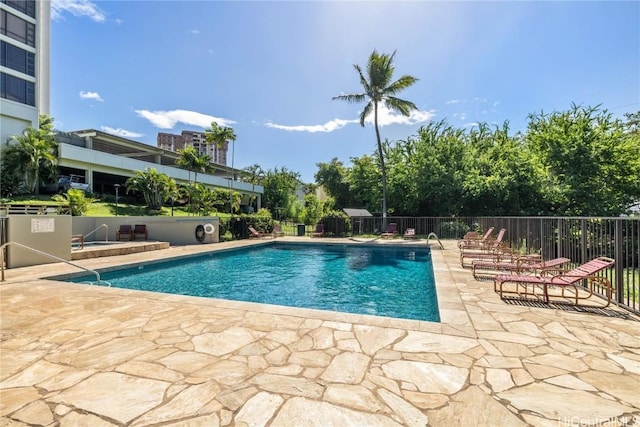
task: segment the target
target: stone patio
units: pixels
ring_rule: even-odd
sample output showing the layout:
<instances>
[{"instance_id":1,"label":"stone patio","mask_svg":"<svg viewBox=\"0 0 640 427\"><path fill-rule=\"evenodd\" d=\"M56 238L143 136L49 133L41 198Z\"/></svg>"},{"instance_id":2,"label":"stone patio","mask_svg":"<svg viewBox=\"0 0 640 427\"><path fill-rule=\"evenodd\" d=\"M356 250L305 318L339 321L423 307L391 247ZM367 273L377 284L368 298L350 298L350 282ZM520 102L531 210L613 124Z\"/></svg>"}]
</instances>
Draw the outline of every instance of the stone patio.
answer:
<instances>
[{"instance_id":1,"label":"stone patio","mask_svg":"<svg viewBox=\"0 0 640 427\"><path fill-rule=\"evenodd\" d=\"M399 426L477 426L567 426L571 425L628 426L640 424L640 321L617 307L586 313L502 302L494 292L492 283L473 280L471 272L459 266L459 254L454 241L444 241L445 251L431 245L442 323L435 323L163 294L49 281L41 277L78 270L66 263L7 270L6 281L0 284L1 333L0 352L0 426L42 425L47 426ZM73 261L89 268L100 268L250 244L268 244L272 242L248 241L172 248L126 255Z\"/></svg>"}]
</instances>

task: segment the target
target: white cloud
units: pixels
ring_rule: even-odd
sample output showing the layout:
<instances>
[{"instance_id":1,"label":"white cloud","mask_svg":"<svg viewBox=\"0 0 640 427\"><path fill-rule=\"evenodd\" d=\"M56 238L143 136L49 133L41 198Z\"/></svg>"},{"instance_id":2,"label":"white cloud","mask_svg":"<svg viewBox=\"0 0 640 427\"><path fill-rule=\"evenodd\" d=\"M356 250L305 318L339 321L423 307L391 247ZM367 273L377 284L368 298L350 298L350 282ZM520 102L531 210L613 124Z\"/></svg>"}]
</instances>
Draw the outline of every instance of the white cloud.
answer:
<instances>
[{"instance_id":1,"label":"white cloud","mask_svg":"<svg viewBox=\"0 0 640 427\"><path fill-rule=\"evenodd\" d=\"M404 116L400 114L391 112L383 105L379 105L378 112L378 125L382 127L395 124L410 125L429 121L434 115L434 111L412 111L409 116ZM323 124L317 125L281 125L270 122L265 123L265 126L272 128L288 131L306 132L310 133L323 132L332 132L342 128L349 124L359 124L359 119L348 120L338 119L334 119ZM372 125L375 121L371 114L365 121L365 125Z\"/></svg>"},{"instance_id":2,"label":"white cloud","mask_svg":"<svg viewBox=\"0 0 640 427\"><path fill-rule=\"evenodd\" d=\"M193 30L188 31L188 33L193 34L195 35L200 34L200 30L195 29L191 29Z\"/></svg>"},{"instance_id":3,"label":"white cloud","mask_svg":"<svg viewBox=\"0 0 640 427\"><path fill-rule=\"evenodd\" d=\"M117 129L106 126L102 126L101 129L103 131L110 134L122 137L133 138L138 138L143 136L144 134L128 131L124 129L118 128Z\"/></svg>"},{"instance_id":4,"label":"white cloud","mask_svg":"<svg viewBox=\"0 0 640 427\"><path fill-rule=\"evenodd\" d=\"M97 92L89 92L81 91L80 90L79 95L81 99L87 99L94 100L102 102L105 102Z\"/></svg>"},{"instance_id":5,"label":"white cloud","mask_svg":"<svg viewBox=\"0 0 640 427\"><path fill-rule=\"evenodd\" d=\"M415 110L411 111L409 116L405 116L401 114L392 112L382 103L378 108L378 123L381 127L395 124L410 125L427 122L434 116L434 111L427 111ZM366 124L374 124L374 119L373 115L369 115L365 121Z\"/></svg>"},{"instance_id":6,"label":"white cloud","mask_svg":"<svg viewBox=\"0 0 640 427\"><path fill-rule=\"evenodd\" d=\"M324 124L318 125L295 125L293 126L281 125L270 122L266 122L265 126L272 128L288 131L305 132L311 133L322 132L331 132L339 129L345 126L350 123L358 123L358 120L350 120L334 119Z\"/></svg>"},{"instance_id":7,"label":"white cloud","mask_svg":"<svg viewBox=\"0 0 640 427\"><path fill-rule=\"evenodd\" d=\"M88 0L51 0L51 18L54 20L61 20L64 12L66 12L78 17L88 17L94 21L99 22L103 22L107 19L105 13L94 3Z\"/></svg>"},{"instance_id":8,"label":"white cloud","mask_svg":"<svg viewBox=\"0 0 640 427\"><path fill-rule=\"evenodd\" d=\"M446 102L447 105L452 104L456 104L460 103L460 100L454 99Z\"/></svg>"},{"instance_id":9,"label":"white cloud","mask_svg":"<svg viewBox=\"0 0 640 427\"><path fill-rule=\"evenodd\" d=\"M162 129L172 129L178 123L206 128L210 127L212 122L216 122L219 126L229 126L236 121L216 117L196 112L185 110L159 111L139 110L134 110L138 115L152 123L156 127Z\"/></svg>"},{"instance_id":10,"label":"white cloud","mask_svg":"<svg viewBox=\"0 0 640 427\"><path fill-rule=\"evenodd\" d=\"M116 18L114 21L115 24L118 25L122 25L124 22L124 20L119 18Z\"/></svg>"},{"instance_id":11,"label":"white cloud","mask_svg":"<svg viewBox=\"0 0 640 427\"><path fill-rule=\"evenodd\" d=\"M470 123L465 123L463 126L467 128L471 128L479 125L479 123L477 122L468 122Z\"/></svg>"}]
</instances>

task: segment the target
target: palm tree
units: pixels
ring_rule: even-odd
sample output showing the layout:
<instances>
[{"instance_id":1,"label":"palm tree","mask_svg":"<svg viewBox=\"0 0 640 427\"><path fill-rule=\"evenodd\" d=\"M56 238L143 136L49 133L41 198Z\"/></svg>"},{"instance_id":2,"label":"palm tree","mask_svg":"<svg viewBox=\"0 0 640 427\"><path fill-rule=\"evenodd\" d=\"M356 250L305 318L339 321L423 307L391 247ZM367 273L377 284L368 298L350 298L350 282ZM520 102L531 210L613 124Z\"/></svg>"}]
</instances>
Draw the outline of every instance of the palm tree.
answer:
<instances>
[{"instance_id":1,"label":"palm tree","mask_svg":"<svg viewBox=\"0 0 640 427\"><path fill-rule=\"evenodd\" d=\"M160 210L165 202L176 193L176 182L166 174L160 173L154 168L148 168L143 171L136 171L134 176L127 179L126 183L126 190L128 194L131 191L138 191L142 193L148 208L154 210Z\"/></svg>"},{"instance_id":2,"label":"palm tree","mask_svg":"<svg viewBox=\"0 0 640 427\"><path fill-rule=\"evenodd\" d=\"M40 184L46 181L49 176L54 175L57 165L57 145L54 138L52 119L46 115L41 115L39 118L40 124L39 128L28 127L24 131L22 135L16 135L11 138L11 143L6 146L3 160L13 172L23 174L25 183L29 192L34 194L38 194Z\"/></svg>"},{"instance_id":3,"label":"palm tree","mask_svg":"<svg viewBox=\"0 0 640 427\"><path fill-rule=\"evenodd\" d=\"M177 165L188 169L189 173L189 182L190 180L190 175L191 171L194 171L194 182L197 182L197 176L198 172L206 172L211 164L211 157L208 155L200 155L194 146L188 146L183 149L179 149L178 152L180 156L176 162Z\"/></svg>"},{"instance_id":4,"label":"palm tree","mask_svg":"<svg viewBox=\"0 0 640 427\"><path fill-rule=\"evenodd\" d=\"M378 107L381 102L389 109L409 117L411 110L418 110L412 102L396 98L397 93L415 83L418 79L409 75L404 75L396 81L392 81L394 69L393 60L396 52L390 55L379 54L375 49L369 58L365 75L359 65L354 64L354 68L358 72L364 92L360 93L345 94L333 97L332 99L344 100L353 103L358 103L368 100L360 115L360 125L364 127L366 118L373 112L379 158L382 177L382 190L383 194L382 201L383 229L386 229L387 203L387 187L386 170L383 153L383 148L380 136L378 121Z\"/></svg>"},{"instance_id":5,"label":"palm tree","mask_svg":"<svg viewBox=\"0 0 640 427\"><path fill-rule=\"evenodd\" d=\"M252 184L252 191L255 191L255 185L260 184L262 179L264 175L264 172L259 164L254 164L247 167L243 170L243 180ZM253 194L250 198L250 204L251 206L257 197Z\"/></svg>"},{"instance_id":6,"label":"palm tree","mask_svg":"<svg viewBox=\"0 0 640 427\"><path fill-rule=\"evenodd\" d=\"M230 127L220 126L214 121L209 129L205 129L205 136L207 144L212 143L216 144L217 147L220 148L230 141L235 141L237 137L234 132L233 128ZM232 157L231 168L233 171L234 165L234 151L232 152ZM233 180L229 179L230 192L232 188L232 181ZM234 146L232 150L234 150L235 143ZM232 202L230 199L230 205Z\"/></svg>"}]
</instances>

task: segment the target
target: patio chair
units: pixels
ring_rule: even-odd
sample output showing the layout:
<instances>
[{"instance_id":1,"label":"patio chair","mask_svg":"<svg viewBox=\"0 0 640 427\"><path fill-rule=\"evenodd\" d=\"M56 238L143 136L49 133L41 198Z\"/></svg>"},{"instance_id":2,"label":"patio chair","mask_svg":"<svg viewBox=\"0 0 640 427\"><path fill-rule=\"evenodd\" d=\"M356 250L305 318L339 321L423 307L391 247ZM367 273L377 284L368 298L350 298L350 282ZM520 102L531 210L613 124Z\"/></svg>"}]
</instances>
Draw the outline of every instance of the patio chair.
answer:
<instances>
[{"instance_id":1,"label":"patio chair","mask_svg":"<svg viewBox=\"0 0 640 427\"><path fill-rule=\"evenodd\" d=\"M461 265L465 268L465 259L469 258L476 259L492 259L493 257L491 254L498 252L507 253L515 254L515 251L514 251L503 243L503 240L507 230L503 228L499 232L495 239L486 240L476 245L466 245L460 246L460 257ZM482 254L490 254L487 256Z\"/></svg>"},{"instance_id":2,"label":"patio chair","mask_svg":"<svg viewBox=\"0 0 640 427\"><path fill-rule=\"evenodd\" d=\"M126 236L126 240L132 240L133 236L133 230L131 225L129 224L120 224L118 229L116 231L116 240L120 241L121 239L122 238Z\"/></svg>"},{"instance_id":3,"label":"patio chair","mask_svg":"<svg viewBox=\"0 0 640 427\"><path fill-rule=\"evenodd\" d=\"M264 233L257 231L254 227L250 226L249 225L248 229L250 233L249 238L258 238L273 237L273 233Z\"/></svg>"},{"instance_id":4,"label":"patio chair","mask_svg":"<svg viewBox=\"0 0 640 427\"><path fill-rule=\"evenodd\" d=\"M315 231L309 233L310 237L324 237L325 233L325 227L323 223L318 223L316 226L316 227Z\"/></svg>"},{"instance_id":5,"label":"patio chair","mask_svg":"<svg viewBox=\"0 0 640 427\"><path fill-rule=\"evenodd\" d=\"M282 228L281 224L274 224L273 227L273 234L274 238L280 237L284 237L285 235L283 231L282 232Z\"/></svg>"},{"instance_id":6,"label":"patio chair","mask_svg":"<svg viewBox=\"0 0 640 427\"><path fill-rule=\"evenodd\" d=\"M394 237L398 234L397 223L389 223L387 227L386 231L381 234L381 237L387 239L393 237Z\"/></svg>"},{"instance_id":7,"label":"patio chair","mask_svg":"<svg viewBox=\"0 0 640 427\"><path fill-rule=\"evenodd\" d=\"M493 277L501 272L508 272L509 274L532 273L540 272L542 270L561 266L571 261L569 258L560 257L548 260L543 260L536 254L526 255L513 258L508 261L501 261L476 259L472 261L472 269L474 278L478 280L484 277Z\"/></svg>"},{"instance_id":8,"label":"patio chair","mask_svg":"<svg viewBox=\"0 0 640 427\"><path fill-rule=\"evenodd\" d=\"M483 236L479 236L476 232L470 232L466 234L463 238L457 242L457 246L462 249L463 246L472 247L478 245L482 242L488 241L495 228L493 227L489 227Z\"/></svg>"},{"instance_id":9,"label":"patio chair","mask_svg":"<svg viewBox=\"0 0 640 427\"><path fill-rule=\"evenodd\" d=\"M541 299L546 303L550 303L553 297L555 303L562 304L568 304L572 301L575 306L601 308L607 307L611 303L612 291L611 282L605 277L595 274L614 265L614 260L607 257L598 257L583 264L571 270L543 269L538 275L516 274L503 274L495 276L494 283L494 290L499 293L501 300L505 298L505 294L515 294L526 299L530 296ZM587 299L594 295L597 286L603 291L606 298L606 305L579 304L579 301ZM515 289L505 291L505 284L515 284ZM560 294L550 294L549 290L560 290ZM540 290L543 295L538 295ZM522 286L523 291L519 290Z\"/></svg>"},{"instance_id":10,"label":"patio chair","mask_svg":"<svg viewBox=\"0 0 640 427\"><path fill-rule=\"evenodd\" d=\"M147 228L145 224L135 224L132 232L132 236L131 240L135 240L136 236L144 236L144 240L147 240L148 235L147 230Z\"/></svg>"},{"instance_id":11,"label":"patio chair","mask_svg":"<svg viewBox=\"0 0 640 427\"><path fill-rule=\"evenodd\" d=\"M407 228L404 233L403 235L403 239L416 239L416 233L414 228Z\"/></svg>"}]
</instances>

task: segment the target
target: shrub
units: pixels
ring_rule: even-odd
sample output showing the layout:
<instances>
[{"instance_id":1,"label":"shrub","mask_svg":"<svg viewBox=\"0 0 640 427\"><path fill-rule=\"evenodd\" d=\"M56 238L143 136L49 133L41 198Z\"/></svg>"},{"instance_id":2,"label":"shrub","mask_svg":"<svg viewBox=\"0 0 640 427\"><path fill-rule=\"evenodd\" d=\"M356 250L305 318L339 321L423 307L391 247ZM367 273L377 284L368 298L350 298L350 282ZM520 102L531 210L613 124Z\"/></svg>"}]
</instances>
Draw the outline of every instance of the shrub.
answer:
<instances>
[{"instance_id":1,"label":"shrub","mask_svg":"<svg viewBox=\"0 0 640 427\"><path fill-rule=\"evenodd\" d=\"M470 227L466 223L459 221L452 221L448 222L441 222L438 226L438 233L437 233L440 238L462 238L469 230L470 232Z\"/></svg>"},{"instance_id":2,"label":"shrub","mask_svg":"<svg viewBox=\"0 0 640 427\"><path fill-rule=\"evenodd\" d=\"M79 189L69 189L66 193L62 194L57 194L52 196L52 200L59 202L65 202L69 204L71 211L72 216L81 216L86 213L90 204L96 200L86 196L84 191Z\"/></svg>"},{"instance_id":3,"label":"shrub","mask_svg":"<svg viewBox=\"0 0 640 427\"><path fill-rule=\"evenodd\" d=\"M342 211L332 211L322 217L317 223L324 223L325 235L329 237L345 237L351 234L352 230L351 218Z\"/></svg>"}]
</instances>

